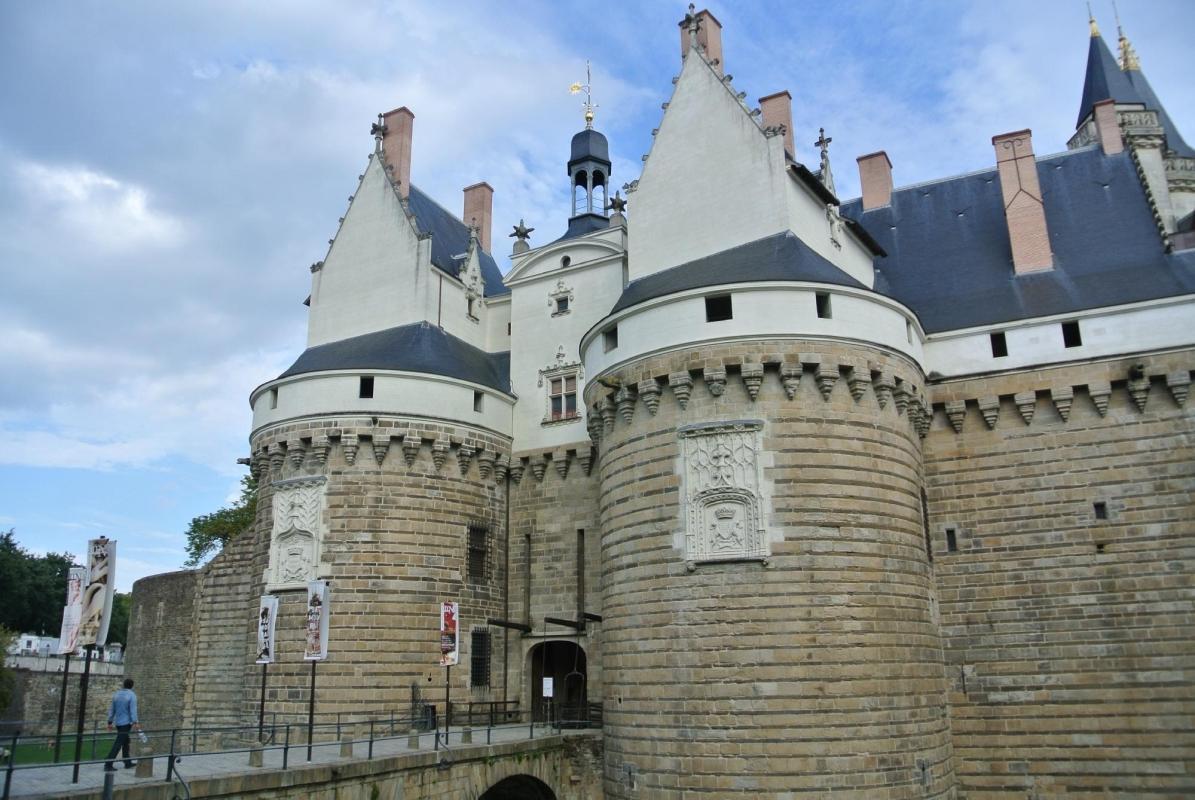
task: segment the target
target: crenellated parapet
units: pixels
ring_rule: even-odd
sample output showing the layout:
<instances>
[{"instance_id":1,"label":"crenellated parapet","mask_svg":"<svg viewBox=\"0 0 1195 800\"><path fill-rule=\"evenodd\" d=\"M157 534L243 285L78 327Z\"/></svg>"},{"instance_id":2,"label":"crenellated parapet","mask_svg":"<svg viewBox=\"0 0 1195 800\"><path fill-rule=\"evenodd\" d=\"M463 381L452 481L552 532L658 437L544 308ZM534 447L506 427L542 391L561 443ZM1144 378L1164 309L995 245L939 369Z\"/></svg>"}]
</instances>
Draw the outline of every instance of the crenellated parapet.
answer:
<instances>
[{"instance_id":1,"label":"crenellated parapet","mask_svg":"<svg viewBox=\"0 0 1195 800\"><path fill-rule=\"evenodd\" d=\"M769 343L769 350L747 345L733 345L725 355L711 355L709 348L642 362L589 383L586 392L589 435L596 445L614 432L617 426L632 426L637 414L655 416L670 404L682 417L696 394L715 399L723 397L730 387L745 394L751 404L775 393L791 403L809 401L797 398L802 385L814 388L824 404L844 395L856 404L871 403L878 413L886 409L905 420L922 439L928 432L932 414L918 367L906 359L861 356L857 348L846 355L837 348L820 350L770 349L777 343Z\"/></svg>"},{"instance_id":2,"label":"crenellated parapet","mask_svg":"<svg viewBox=\"0 0 1195 800\"><path fill-rule=\"evenodd\" d=\"M1137 360L1123 360L954 381L930 386L931 416L941 421L935 430L957 434L975 431L992 431L1012 418L1020 426L1067 425L1077 408L1092 411L1100 418L1107 417L1112 399L1118 396L1125 400L1119 405L1127 413L1142 415L1160 408L1163 402L1172 410L1185 408L1195 367L1195 360L1189 352L1154 356Z\"/></svg>"}]
</instances>

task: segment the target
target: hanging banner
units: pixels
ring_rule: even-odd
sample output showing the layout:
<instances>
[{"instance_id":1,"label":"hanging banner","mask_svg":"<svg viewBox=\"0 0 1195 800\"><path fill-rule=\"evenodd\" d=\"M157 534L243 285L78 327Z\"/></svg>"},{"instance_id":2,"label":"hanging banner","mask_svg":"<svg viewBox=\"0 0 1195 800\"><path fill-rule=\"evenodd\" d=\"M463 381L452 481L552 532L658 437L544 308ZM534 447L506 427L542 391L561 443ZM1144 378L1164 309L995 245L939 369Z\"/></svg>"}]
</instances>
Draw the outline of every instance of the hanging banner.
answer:
<instances>
[{"instance_id":1,"label":"hanging banner","mask_svg":"<svg viewBox=\"0 0 1195 800\"><path fill-rule=\"evenodd\" d=\"M441 652L440 665L445 667L457 664L459 655L458 646L458 621L459 607L457 602L444 602L441 604L440 623L441 641L440 648Z\"/></svg>"},{"instance_id":2,"label":"hanging banner","mask_svg":"<svg viewBox=\"0 0 1195 800\"><path fill-rule=\"evenodd\" d=\"M106 643L114 595L115 577L115 557L116 541L102 537L88 542L88 581L82 595L82 609L78 637L78 646L96 645L101 646Z\"/></svg>"},{"instance_id":3,"label":"hanging banner","mask_svg":"<svg viewBox=\"0 0 1195 800\"><path fill-rule=\"evenodd\" d=\"M329 590L326 580L316 580L308 582L308 600L306 617L304 661L326 661L329 624Z\"/></svg>"},{"instance_id":4,"label":"hanging banner","mask_svg":"<svg viewBox=\"0 0 1195 800\"><path fill-rule=\"evenodd\" d=\"M257 626L258 647L255 663L260 664L274 663L275 635L275 629L278 607L278 597L271 595L265 595L260 598L260 605Z\"/></svg>"},{"instance_id":5,"label":"hanging banner","mask_svg":"<svg viewBox=\"0 0 1195 800\"><path fill-rule=\"evenodd\" d=\"M59 641L58 655L64 655L74 653L79 647L79 629L83 606L83 598L84 588L87 584L87 567L72 567L69 572L66 602L64 606Z\"/></svg>"}]
</instances>

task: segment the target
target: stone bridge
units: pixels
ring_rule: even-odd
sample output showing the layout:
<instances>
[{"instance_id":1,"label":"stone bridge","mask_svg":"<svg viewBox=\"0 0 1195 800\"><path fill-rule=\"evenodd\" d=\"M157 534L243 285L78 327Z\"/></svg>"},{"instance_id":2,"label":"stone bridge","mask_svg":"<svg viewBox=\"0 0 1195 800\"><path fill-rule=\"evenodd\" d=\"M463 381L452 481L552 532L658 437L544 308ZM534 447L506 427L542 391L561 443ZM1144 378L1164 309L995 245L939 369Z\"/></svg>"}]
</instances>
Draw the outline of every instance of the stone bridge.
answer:
<instances>
[{"instance_id":1,"label":"stone bridge","mask_svg":"<svg viewBox=\"0 0 1195 800\"><path fill-rule=\"evenodd\" d=\"M601 782L601 732L596 730L570 731L531 740L505 741L492 744L454 745L450 751L418 751L321 763L295 762L287 769L267 767L187 779L192 796L206 798L244 798L264 800L413 800L455 798L468 800L598 800L603 796ZM169 800L182 793L181 787L161 781L164 771L159 759L153 767L158 780L126 783L124 770L114 800ZM94 788L31 794L14 793L14 797L39 797L100 798L102 792ZM214 756L183 757L179 771L184 774L200 771L199 760Z\"/></svg>"}]
</instances>

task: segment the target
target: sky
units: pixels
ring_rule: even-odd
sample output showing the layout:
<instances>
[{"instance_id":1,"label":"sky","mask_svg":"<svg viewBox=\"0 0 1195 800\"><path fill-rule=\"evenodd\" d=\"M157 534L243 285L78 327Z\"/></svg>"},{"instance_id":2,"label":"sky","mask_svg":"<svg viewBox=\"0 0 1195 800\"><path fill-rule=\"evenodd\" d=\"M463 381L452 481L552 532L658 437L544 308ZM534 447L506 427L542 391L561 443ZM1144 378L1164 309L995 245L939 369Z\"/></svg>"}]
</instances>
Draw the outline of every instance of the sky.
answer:
<instances>
[{"instance_id":1,"label":"sky","mask_svg":"<svg viewBox=\"0 0 1195 800\"><path fill-rule=\"evenodd\" d=\"M509 227L523 217L541 243L562 234L570 206L566 172L569 138L582 127L580 99L567 93L592 61L596 127L610 137L615 187L636 177L679 68L679 33L685 3L502 2L56 2L0 4L0 525L31 551L83 554L86 540L103 534L118 541L117 588L126 592L137 578L182 567L187 523L235 498L248 449L250 390L284 370L303 350L310 264L322 259L374 144L368 129L379 113L405 104L415 112L412 181L453 211L461 208L461 188L484 179L494 187L494 243L505 269ZM839 197L858 196L856 156L884 149L900 186L993 166L992 135L1031 127L1038 154L1062 151L1075 126L1088 44L1087 8L1080 0L776 2L709 4L722 25L725 69L751 100L787 88L792 94L798 159L815 167L818 128L826 128ZM1119 13L1152 85L1187 140L1195 143L1195 82L1190 80L1189 0L1122 0ZM1109 0L1092 0L1107 43L1115 50L1116 28Z\"/></svg>"}]
</instances>

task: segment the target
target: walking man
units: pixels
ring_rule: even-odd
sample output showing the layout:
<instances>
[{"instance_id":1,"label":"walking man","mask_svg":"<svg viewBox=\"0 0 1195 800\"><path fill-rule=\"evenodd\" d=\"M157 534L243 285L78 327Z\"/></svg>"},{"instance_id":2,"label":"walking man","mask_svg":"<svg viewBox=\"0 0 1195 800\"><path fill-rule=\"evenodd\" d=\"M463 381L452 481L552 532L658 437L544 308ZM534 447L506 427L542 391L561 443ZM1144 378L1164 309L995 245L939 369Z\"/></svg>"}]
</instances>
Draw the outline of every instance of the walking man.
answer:
<instances>
[{"instance_id":1,"label":"walking man","mask_svg":"<svg viewBox=\"0 0 1195 800\"><path fill-rule=\"evenodd\" d=\"M104 771L115 771L113 762L119 752L123 756L125 768L135 767L135 763L130 757L130 730L140 730L138 719L136 694L132 691L134 682L130 677L123 681L123 688L114 693L108 715L108 729L112 730L115 725L118 734L106 758Z\"/></svg>"}]
</instances>

